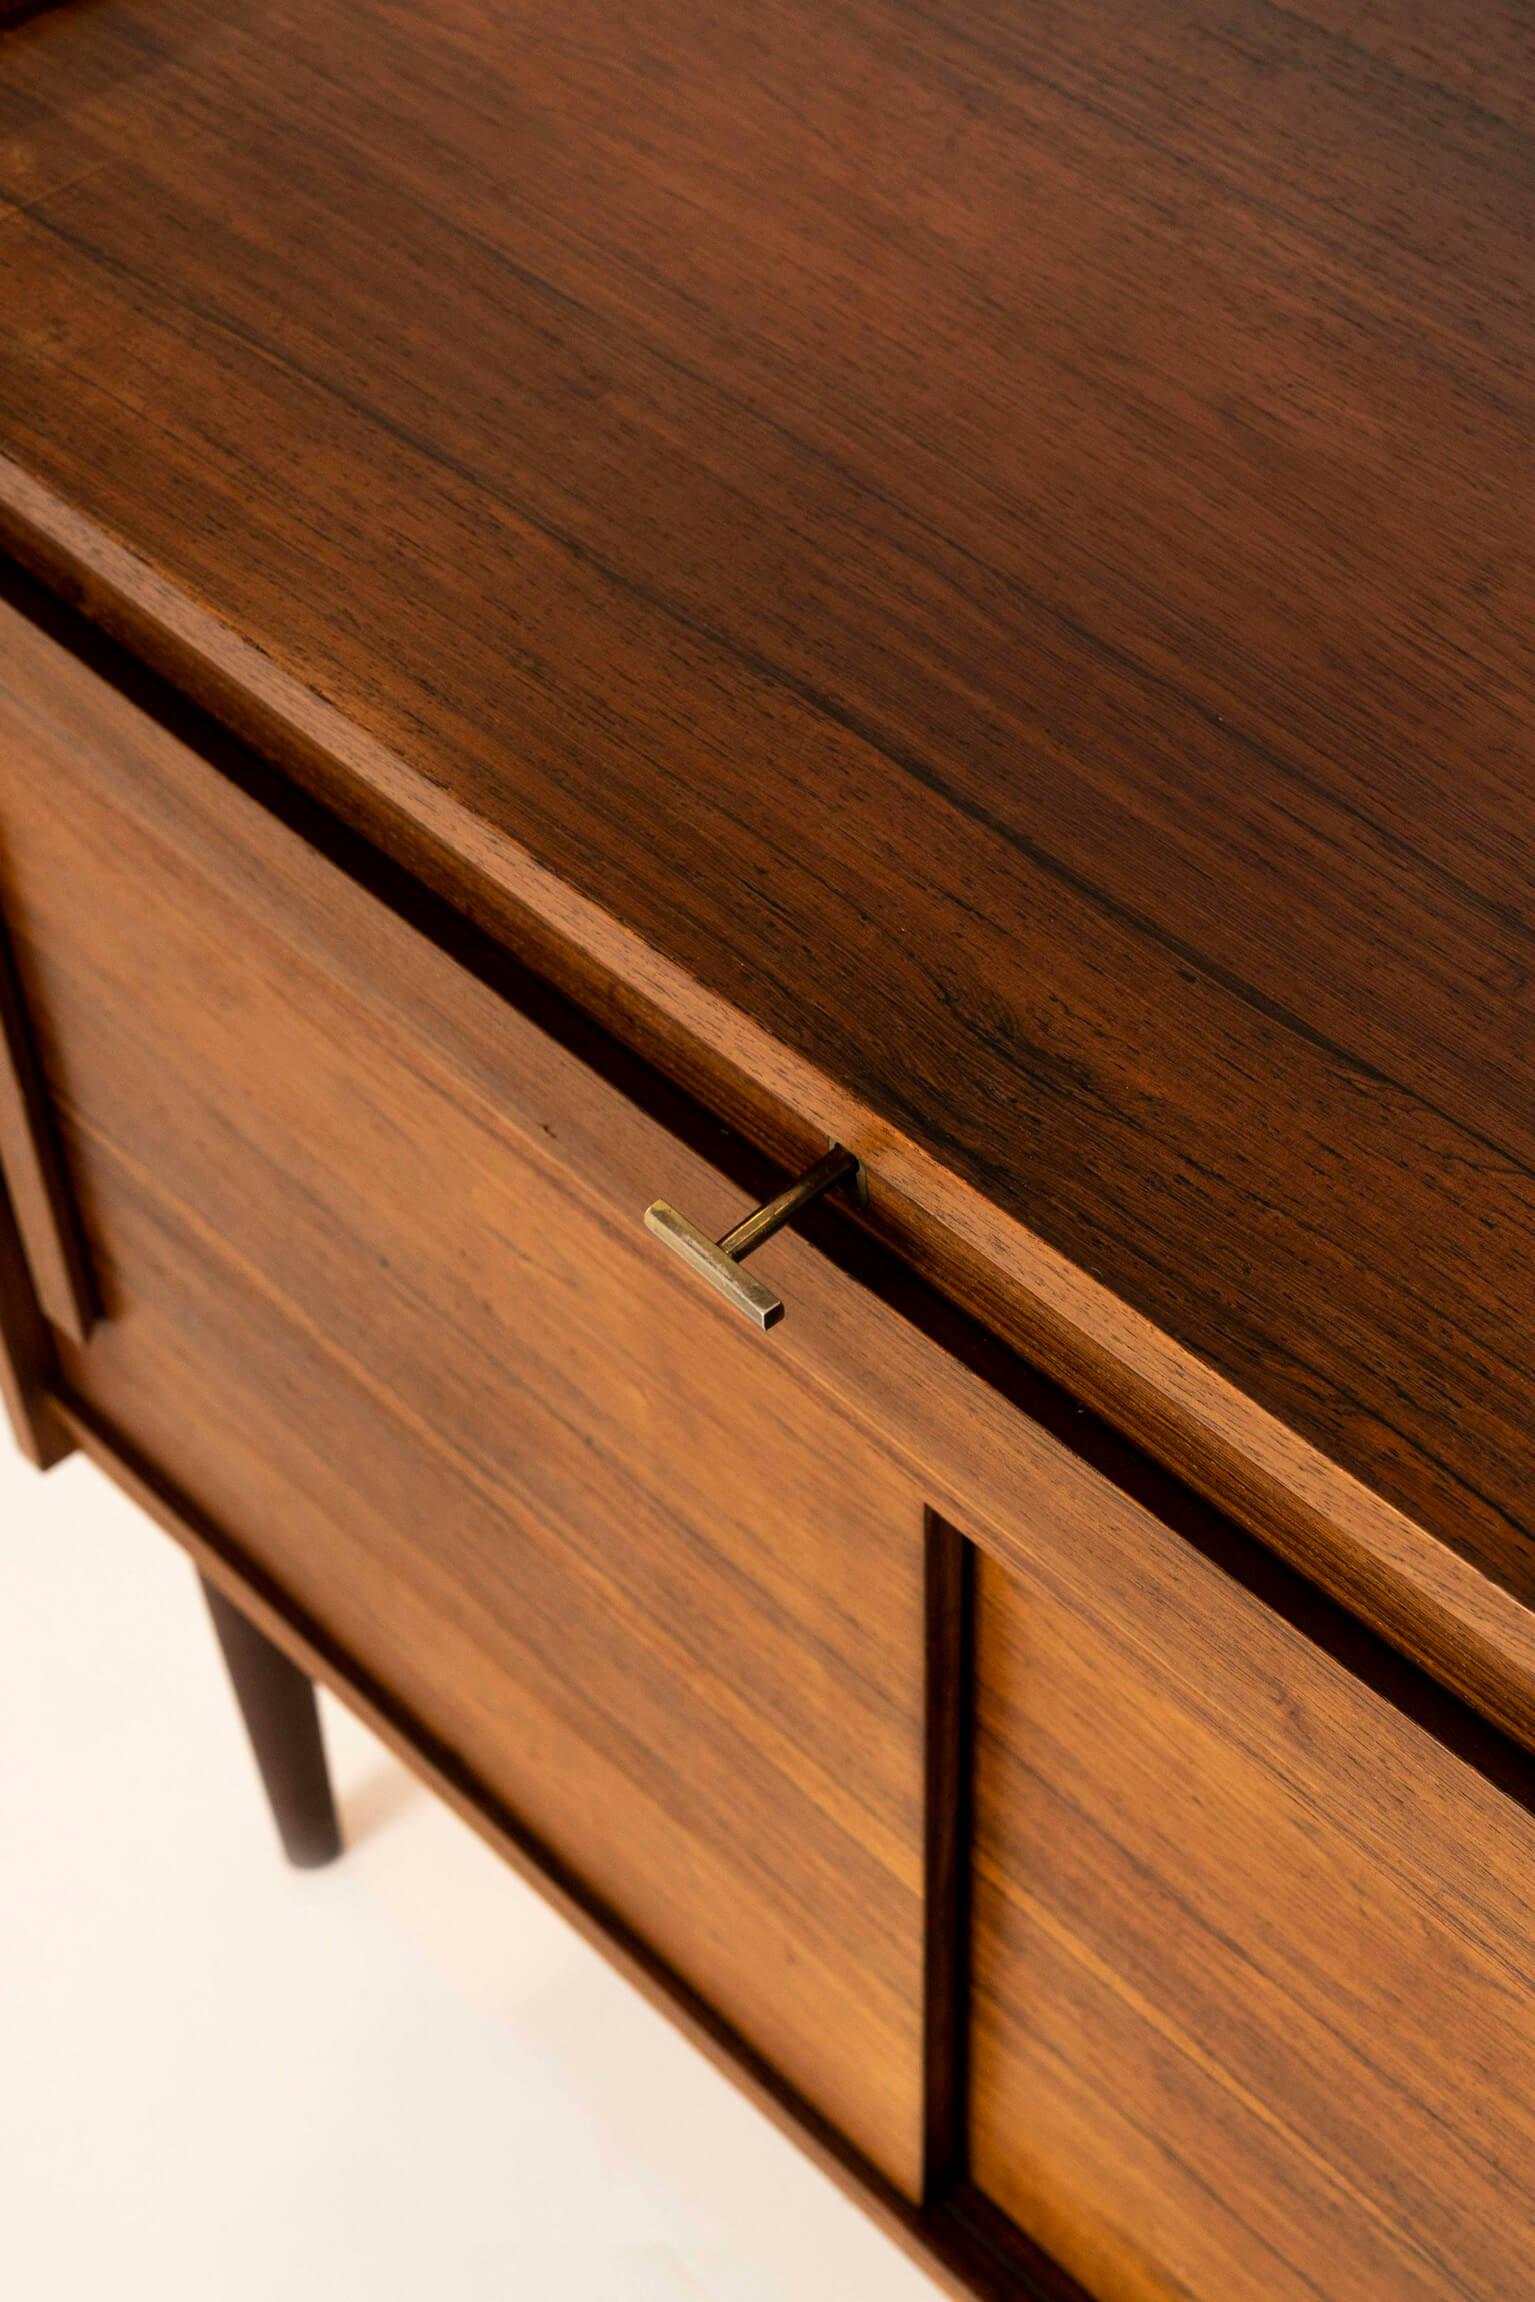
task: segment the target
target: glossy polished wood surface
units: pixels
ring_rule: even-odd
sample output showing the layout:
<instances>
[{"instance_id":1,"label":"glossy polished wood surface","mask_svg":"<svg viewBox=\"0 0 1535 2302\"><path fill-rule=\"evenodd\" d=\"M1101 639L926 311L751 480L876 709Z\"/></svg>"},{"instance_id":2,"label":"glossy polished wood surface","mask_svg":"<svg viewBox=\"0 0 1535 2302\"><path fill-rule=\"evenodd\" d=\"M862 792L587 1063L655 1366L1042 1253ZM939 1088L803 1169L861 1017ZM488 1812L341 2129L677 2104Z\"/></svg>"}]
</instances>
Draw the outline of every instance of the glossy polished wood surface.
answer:
<instances>
[{"instance_id":1,"label":"glossy polished wood surface","mask_svg":"<svg viewBox=\"0 0 1535 2302\"><path fill-rule=\"evenodd\" d=\"M1119 1562L1102 1546L1082 1574L1044 1552L1010 1570L982 1561L979 1600L973 2171L981 2185L1106 2302L1524 2302L1535 2284L1535 1913L1531 1762L1484 1737L1498 1782L1488 1778L1190 1546L1164 1533Z\"/></svg>"},{"instance_id":2,"label":"glossy polished wood surface","mask_svg":"<svg viewBox=\"0 0 1535 2302\"><path fill-rule=\"evenodd\" d=\"M649 1239L640 1212L655 1190L710 1217L733 1194L720 1175L179 743L7 611L0 619L0 878L32 1024L73 1174L106 1314L85 1347L58 1343L68 1389L341 1647L898 2189L920 2196L929 2146L925 2036L928 1656L923 1498L909 1471ZM776 1240L759 1252L796 1314L795 1261ZM855 1320L858 1290L829 1271Z\"/></svg>"},{"instance_id":3,"label":"glossy polished wood surface","mask_svg":"<svg viewBox=\"0 0 1535 2302\"><path fill-rule=\"evenodd\" d=\"M1499 1643L1528 1638L1535 1498L1531 856L1532 204L1535 20L1523 3L1104 0L1012 11L985 0L770 0L749 10L378 0L92 0L7 30L0 72L0 522L14 546L438 881L691 1070L786 1152L832 1132L869 1158L876 1218L924 1267L1522 1732L1535 1712L1499 1687Z\"/></svg>"}]
</instances>

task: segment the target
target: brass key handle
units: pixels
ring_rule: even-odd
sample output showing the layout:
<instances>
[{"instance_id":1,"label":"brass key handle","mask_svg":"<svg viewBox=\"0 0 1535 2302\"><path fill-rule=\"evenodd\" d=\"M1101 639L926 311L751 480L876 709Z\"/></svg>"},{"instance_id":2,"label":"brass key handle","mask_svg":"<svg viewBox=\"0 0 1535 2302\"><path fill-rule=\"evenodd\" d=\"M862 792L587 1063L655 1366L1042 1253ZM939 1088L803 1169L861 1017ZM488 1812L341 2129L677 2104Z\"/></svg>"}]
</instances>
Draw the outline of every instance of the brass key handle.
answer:
<instances>
[{"instance_id":1,"label":"brass key handle","mask_svg":"<svg viewBox=\"0 0 1535 2302\"><path fill-rule=\"evenodd\" d=\"M783 1301L739 1267L744 1258L831 1188L848 1181L861 1188L864 1178L857 1156L836 1145L793 1185L746 1217L717 1241L666 1202L656 1201L645 1211L645 1226L675 1252L698 1275L765 1331L786 1315Z\"/></svg>"}]
</instances>

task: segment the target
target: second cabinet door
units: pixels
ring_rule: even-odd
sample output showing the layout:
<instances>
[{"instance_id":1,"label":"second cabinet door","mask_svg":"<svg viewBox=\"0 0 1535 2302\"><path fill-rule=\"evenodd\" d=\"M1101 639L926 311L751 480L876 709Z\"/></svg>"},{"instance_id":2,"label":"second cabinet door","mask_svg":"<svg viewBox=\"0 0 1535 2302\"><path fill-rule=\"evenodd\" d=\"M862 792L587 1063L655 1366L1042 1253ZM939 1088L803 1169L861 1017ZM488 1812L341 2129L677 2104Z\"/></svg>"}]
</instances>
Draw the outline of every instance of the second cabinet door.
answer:
<instances>
[{"instance_id":1,"label":"second cabinet door","mask_svg":"<svg viewBox=\"0 0 1535 2302\"><path fill-rule=\"evenodd\" d=\"M1535 1825L1527 1809L1530 1762L1465 1724L1494 1781L1179 1537L1147 1523L1141 1548L1012 1572L983 1563L979 1595L974 2168L979 2184L1107 2302L1524 2302L1535 2290ZM1432 1698L1445 1734L1461 1732L1453 1704Z\"/></svg>"}]
</instances>

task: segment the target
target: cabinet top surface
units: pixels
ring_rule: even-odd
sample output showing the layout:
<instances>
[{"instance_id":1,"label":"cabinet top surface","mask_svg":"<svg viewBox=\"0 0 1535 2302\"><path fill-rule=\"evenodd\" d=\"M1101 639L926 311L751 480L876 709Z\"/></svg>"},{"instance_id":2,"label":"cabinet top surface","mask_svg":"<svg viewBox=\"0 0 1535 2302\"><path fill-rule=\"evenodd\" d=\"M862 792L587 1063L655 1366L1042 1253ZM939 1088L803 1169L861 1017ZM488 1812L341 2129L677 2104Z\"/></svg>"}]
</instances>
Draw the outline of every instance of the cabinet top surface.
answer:
<instances>
[{"instance_id":1,"label":"cabinet top surface","mask_svg":"<svg viewBox=\"0 0 1535 2302\"><path fill-rule=\"evenodd\" d=\"M1521 0L1076 1L1014 9L997 0L663 0L621 12L594 0L74 0L0 33L0 503L14 544L105 566L211 664L328 710L339 762L476 872L573 892L707 1007L833 1086L874 1142L908 1147L934 1193L1030 1241L1167 1340L1184 1399L1285 1434L1378 1499L1523 1600L1534 1595L1535 774L1530 760L1535 13Z\"/></svg>"}]
</instances>

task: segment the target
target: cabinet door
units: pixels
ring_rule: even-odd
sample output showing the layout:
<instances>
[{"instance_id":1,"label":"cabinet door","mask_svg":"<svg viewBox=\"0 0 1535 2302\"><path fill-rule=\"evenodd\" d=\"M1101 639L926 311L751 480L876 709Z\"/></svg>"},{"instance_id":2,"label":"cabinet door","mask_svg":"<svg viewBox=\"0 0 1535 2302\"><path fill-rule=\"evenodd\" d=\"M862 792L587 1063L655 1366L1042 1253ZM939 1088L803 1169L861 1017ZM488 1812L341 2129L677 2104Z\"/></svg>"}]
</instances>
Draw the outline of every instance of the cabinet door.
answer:
<instances>
[{"instance_id":1,"label":"cabinet door","mask_svg":"<svg viewBox=\"0 0 1535 2302\"><path fill-rule=\"evenodd\" d=\"M678 1136L51 641L7 611L0 618L0 894L106 1313L84 1344L57 1339L68 1388L485 1785L584 1887L668 1962L796 2089L907 2192L920 2189L923 2157L925 1542L922 1494L910 1475L808 1378L793 1341L816 1289L858 1328L861 1293L799 1239L775 1241L756 1264L790 1299L789 1328L762 1337L643 1232L643 1206L663 1195L721 1231L751 1202Z\"/></svg>"},{"instance_id":2,"label":"cabinet door","mask_svg":"<svg viewBox=\"0 0 1535 2302\"><path fill-rule=\"evenodd\" d=\"M1526 1809L1530 1764L1466 1722L1469 1754L1446 1746L1462 1725L1447 1697L1429 1700L1434 1730L1404 1712L1412 1675L1384 1665L1373 1686L1187 1543L1148 1523L1139 1554L1102 1548L1082 1573L984 1564L979 1585L973 2160L978 2183L1108 2302L1526 2302L1535 2289L1535 1828Z\"/></svg>"}]
</instances>

